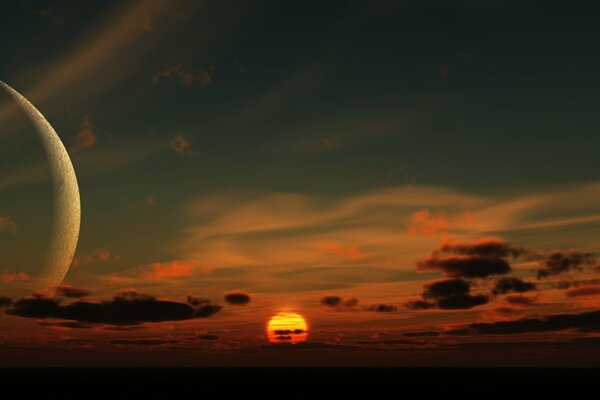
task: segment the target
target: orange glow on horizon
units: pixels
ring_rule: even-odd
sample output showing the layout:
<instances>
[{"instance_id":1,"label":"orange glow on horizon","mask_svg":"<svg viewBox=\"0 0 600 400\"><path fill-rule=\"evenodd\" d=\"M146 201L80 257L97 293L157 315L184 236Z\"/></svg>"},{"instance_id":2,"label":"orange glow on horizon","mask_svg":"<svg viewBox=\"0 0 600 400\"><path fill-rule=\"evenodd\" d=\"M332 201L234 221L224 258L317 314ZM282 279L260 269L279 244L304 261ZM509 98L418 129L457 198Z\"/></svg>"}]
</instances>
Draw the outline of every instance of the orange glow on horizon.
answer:
<instances>
[{"instance_id":1,"label":"orange glow on horizon","mask_svg":"<svg viewBox=\"0 0 600 400\"><path fill-rule=\"evenodd\" d=\"M279 312L269 320L267 328L267 334L269 342L274 343L288 343L295 344L306 341L308 336L308 326L305 319L300 314L292 312Z\"/></svg>"}]
</instances>

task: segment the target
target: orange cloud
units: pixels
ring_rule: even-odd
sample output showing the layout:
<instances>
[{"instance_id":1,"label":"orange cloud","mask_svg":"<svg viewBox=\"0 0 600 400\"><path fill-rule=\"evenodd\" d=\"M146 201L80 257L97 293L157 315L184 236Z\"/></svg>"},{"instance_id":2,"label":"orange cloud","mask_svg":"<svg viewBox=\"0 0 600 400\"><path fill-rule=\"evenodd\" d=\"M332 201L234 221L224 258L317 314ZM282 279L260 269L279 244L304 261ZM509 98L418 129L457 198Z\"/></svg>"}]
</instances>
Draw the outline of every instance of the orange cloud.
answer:
<instances>
[{"instance_id":1,"label":"orange cloud","mask_svg":"<svg viewBox=\"0 0 600 400\"><path fill-rule=\"evenodd\" d=\"M160 263L154 263L147 268L141 271L140 276L145 279L154 280L159 280L165 278L173 278L188 277L197 273L206 274L210 274L212 271L210 267L202 266L195 260L177 260L172 262Z\"/></svg>"},{"instance_id":2,"label":"orange cloud","mask_svg":"<svg viewBox=\"0 0 600 400\"><path fill-rule=\"evenodd\" d=\"M208 71L201 71L198 73L192 73L186 70L180 65L172 65L156 73L153 77L154 84L158 84L164 78L176 77L185 85L189 87L197 83L202 87L206 87L213 84L213 79Z\"/></svg>"},{"instance_id":3,"label":"orange cloud","mask_svg":"<svg viewBox=\"0 0 600 400\"><path fill-rule=\"evenodd\" d=\"M4 283L16 282L27 281L31 278L29 275L23 272L18 272L12 273L4 271L0 277L0 281Z\"/></svg>"},{"instance_id":4,"label":"orange cloud","mask_svg":"<svg viewBox=\"0 0 600 400\"><path fill-rule=\"evenodd\" d=\"M15 221L10 218L10 217L4 215L0 215L0 231L7 231L13 234L16 234L18 230L18 226Z\"/></svg>"},{"instance_id":5,"label":"orange cloud","mask_svg":"<svg viewBox=\"0 0 600 400\"><path fill-rule=\"evenodd\" d=\"M449 224L445 213L440 211L437 215L432 213L427 208L414 213L410 216L407 231L411 235L418 235L435 236L448 230Z\"/></svg>"},{"instance_id":6,"label":"orange cloud","mask_svg":"<svg viewBox=\"0 0 600 400\"><path fill-rule=\"evenodd\" d=\"M92 121L88 114L85 114L82 120L81 127L80 131L76 134L75 139L75 143L72 150L74 154L84 149L92 146L97 142L97 137L94 131L94 126Z\"/></svg>"},{"instance_id":7,"label":"orange cloud","mask_svg":"<svg viewBox=\"0 0 600 400\"><path fill-rule=\"evenodd\" d=\"M462 228L470 227L474 226L476 220L475 215L469 212L464 212L449 216L445 212L441 211L437 213L433 213L428 209L422 209L410 215L407 226L407 233L412 236L418 235L429 236L436 236L447 232L451 227Z\"/></svg>"},{"instance_id":8,"label":"orange cloud","mask_svg":"<svg viewBox=\"0 0 600 400\"><path fill-rule=\"evenodd\" d=\"M331 253L340 257L345 260L358 261L367 259L371 257L371 254L362 251L358 245L351 244L349 245L343 245L334 243L326 244L326 249Z\"/></svg>"},{"instance_id":9,"label":"orange cloud","mask_svg":"<svg viewBox=\"0 0 600 400\"><path fill-rule=\"evenodd\" d=\"M583 286L574 288L567 291L566 294L569 297L587 297L596 296L600 295L600 285L591 285L587 286Z\"/></svg>"},{"instance_id":10,"label":"orange cloud","mask_svg":"<svg viewBox=\"0 0 600 400\"><path fill-rule=\"evenodd\" d=\"M93 263L100 262L105 262L103 263L111 262L117 260L119 256L112 254L107 248L101 248L103 249L95 250L85 255L73 257L72 267L79 267L88 265Z\"/></svg>"},{"instance_id":11,"label":"orange cloud","mask_svg":"<svg viewBox=\"0 0 600 400\"><path fill-rule=\"evenodd\" d=\"M190 142L184 134L178 134L170 141L169 146L171 149L179 153L183 154L187 156L191 156L195 153L192 147Z\"/></svg>"}]
</instances>

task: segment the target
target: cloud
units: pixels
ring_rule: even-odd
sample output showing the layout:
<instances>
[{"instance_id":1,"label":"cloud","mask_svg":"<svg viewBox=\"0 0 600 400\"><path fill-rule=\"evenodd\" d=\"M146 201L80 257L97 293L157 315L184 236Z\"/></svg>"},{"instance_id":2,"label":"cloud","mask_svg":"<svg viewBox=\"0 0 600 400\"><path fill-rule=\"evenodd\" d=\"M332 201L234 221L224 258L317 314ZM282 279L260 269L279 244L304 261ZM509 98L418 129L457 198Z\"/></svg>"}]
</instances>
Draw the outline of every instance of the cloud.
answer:
<instances>
[{"instance_id":1,"label":"cloud","mask_svg":"<svg viewBox=\"0 0 600 400\"><path fill-rule=\"evenodd\" d=\"M460 309L469 309L481 305L486 304L489 300L487 296L483 295L470 295L471 285L469 281L459 278L436 281L432 283L426 284L422 295L423 300L416 300L410 301L405 305L409 308L415 310L421 310L436 307L449 310Z\"/></svg>"},{"instance_id":2,"label":"cloud","mask_svg":"<svg viewBox=\"0 0 600 400\"><path fill-rule=\"evenodd\" d=\"M64 285L58 286L55 290L56 295L71 298L80 298L89 296L92 292L89 290L83 288L79 288L68 285Z\"/></svg>"},{"instance_id":3,"label":"cloud","mask_svg":"<svg viewBox=\"0 0 600 400\"><path fill-rule=\"evenodd\" d=\"M581 271L586 267L591 267L595 265L596 261L595 257L590 253L586 253L574 251L565 254L559 251L555 251L544 259L541 260L541 266L537 273L538 279L541 279L560 274L572 271Z\"/></svg>"},{"instance_id":4,"label":"cloud","mask_svg":"<svg viewBox=\"0 0 600 400\"><path fill-rule=\"evenodd\" d=\"M97 137L94 131L95 129L94 125L89 115L85 114L82 120L81 127L75 136L75 142L72 148L72 153L75 154L86 148L93 146L97 142Z\"/></svg>"},{"instance_id":5,"label":"cloud","mask_svg":"<svg viewBox=\"0 0 600 400\"><path fill-rule=\"evenodd\" d=\"M469 212L458 213L454 215L448 215L442 211L436 213L432 212L428 209L423 209L413 213L409 217L407 225L407 233L412 236L416 235L431 236L439 235L449 230L451 226L462 228L474 227L476 219L474 214Z\"/></svg>"},{"instance_id":6,"label":"cloud","mask_svg":"<svg viewBox=\"0 0 600 400\"><path fill-rule=\"evenodd\" d=\"M16 234L17 233L19 228L16 222L8 216L0 214L0 232L5 231L7 231L12 234Z\"/></svg>"},{"instance_id":7,"label":"cloud","mask_svg":"<svg viewBox=\"0 0 600 400\"><path fill-rule=\"evenodd\" d=\"M334 309L339 312L348 311L357 311L356 307L360 301L356 298L349 298L345 300L338 296L327 295L323 297L320 302L322 306Z\"/></svg>"},{"instance_id":8,"label":"cloud","mask_svg":"<svg viewBox=\"0 0 600 400\"><path fill-rule=\"evenodd\" d=\"M411 235L421 235L434 236L444 232L449 228L449 223L445 214L446 213L441 212L436 215L431 213L427 208L414 213L410 216L407 228L407 232Z\"/></svg>"},{"instance_id":9,"label":"cloud","mask_svg":"<svg viewBox=\"0 0 600 400\"><path fill-rule=\"evenodd\" d=\"M583 297L596 296L600 295L600 285L593 285L595 286L589 285L591 286L582 286L568 290L566 293L566 296L571 297Z\"/></svg>"},{"instance_id":10,"label":"cloud","mask_svg":"<svg viewBox=\"0 0 600 400\"><path fill-rule=\"evenodd\" d=\"M440 246L426 259L417 261L417 269L424 271L433 271L438 270L450 277L483 278L492 275L505 274L511 271L511 267L506 258L510 257L515 258L526 252L526 250L513 247L501 239L497 238L483 238L471 243L463 243L444 240Z\"/></svg>"},{"instance_id":11,"label":"cloud","mask_svg":"<svg viewBox=\"0 0 600 400\"><path fill-rule=\"evenodd\" d=\"M538 297L536 296L533 297L529 296L522 295L518 295L514 294L516 295L509 295L504 298L506 302L507 302L512 305L523 306L530 306L539 305Z\"/></svg>"},{"instance_id":12,"label":"cloud","mask_svg":"<svg viewBox=\"0 0 600 400\"><path fill-rule=\"evenodd\" d=\"M207 274L211 274L211 269L208 267L200 265L196 260L176 260L171 262L155 263L142 268L140 275L142 278L150 280L156 280L187 277L195 275L196 273Z\"/></svg>"},{"instance_id":13,"label":"cloud","mask_svg":"<svg viewBox=\"0 0 600 400\"><path fill-rule=\"evenodd\" d=\"M495 295L505 294L513 292L518 293L522 293L530 291L536 290L536 285L533 283L524 281L518 278L514 277L505 277L496 281L492 293Z\"/></svg>"},{"instance_id":14,"label":"cloud","mask_svg":"<svg viewBox=\"0 0 600 400\"><path fill-rule=\"evenodd\" d=\"M335 243L330 243L326 245L327 251L345 260L354 261L359 261L368 259L372 256L365 252L357 245L351 244L347 245L343 245Z\"/></svg>"},{"instance_id":15,"label":"cloud","mask_svg":"<svg viewBox=\"0 0 600 400\"><path fill-rule=\"evenodd\" d=\"M405 303L405 307L412 310L424 310L431 309L436 307L435 303L423 300L411 300Z\"/></svg>"},{"instance_id":16,"label":"cloud","mask_svg":"<svg viewBox=\"0 0 600 400\"><path fill-rule=\"evenodd\" d=\"M473 239L501 233L510 237L528 236L527 248L546 246L550 236L561 240L561 246L593 246L592 235L582 233L581 227L596 221L597 204L588 199L600 193L600 183L563 187L524 194L506 191L486 196L476 196L448 188L431 186L389 187L349 194L333 193L314 195L299 193L238 190L219 195L202 195L185 206L186 223L181 236L175 237L167 245L183 258L202 260L215 269L245 279L242 287L249 288L255 285L267 290L292 290L296 292L319 289L328 292L356 286L355 295L362 299L364 285L377 281L408 280L422 280L424 275L414 269L415 259L426 259L437 246L429 236L408 235L405 223L418 204L420 208L452 210L457 213L471 212L478 223L472 228L459 231L450 230L458 243L473 244ZM325 249L326 243L336 243L344 246L355 244L372 257L350 263ZM570 215L561 193L567 191L571 200L582 204L581 218L567 220L538 216L540 207L556 210L557 215ZM512 256L499 258L516 268L516 262L533 260L536 255L527 253L512 261ZM468 254L439 253L439 258L446 256L461 256L469 258ZM223 287L227 288L224 276ZM301 275L293 271L303 271Z\"/></svg>"},{"instance_id":17,"label":"cloud","mask_svg":"<svg viewBox=\"0 0 600 400\"><path fill-rule=\"evenodd\" d=\"M166 78L177 77L180 82L189 87L191 87L196 84L202 87L206 87L213 84L213 78L209 72L204 70L196 73L194 73L187 71L180 65L171 65L155 73L153 79L154 84L158 84L162 80Z\"/></svg>"},{"instance_id":18,"label":"cloud","mask_svg":"<svg viewBox=\"0 0 600 400\"><path fill-rule=\"evenodd\" d=\"M71 267L80 267L96 263L106 263L115 261L119 259L120 257L111 253L111 251L105 248L94 250L87 254L75 256L72 262Z\"/></svg>"},{"instance_id":19,"label":"cloud","mask_svg":"<svg viewBox=\"0 0 600 400\"><path fill-rule=\"evenodd\" d=\"M210 299L200 297L189 294L188 293L187 299L187 303L195 307L202 305L209 304L211 303Z\"/></svg>"},{"instance_id":20,"label":"cloud","mask_svg":"<svg viewBox=\"0 0 600 400\"><path fill-rule=\"evenodd\" d=\"M186 136L182 134L177 134L169 143L169 147L173 150L177 152L185 155L189 157L193 156L195 153L190 142Z\"/></svg>"},{"instance_id":21,"label":"cloud","mask_svg":"<svg viewBox=\"0 0 600 400\"><path fill-rule=\"evenodd\" d=\"M0 296L0 308L7 307L12 305L12 299L7 297Z\"/></svg>"},{"instance_id":22,"label":"cloud","mask_svg":"<svg viewBox=\"0 0 600 400\"><path fill-rule=\"evenodd\" d=\"M529 318L506 321L499 321L491 323L478 323L470 324L460 329L447 331L448 334L461 335L507 335L534 332L563 331L563 330L600 331L600 311L593 311L577 314L553 314L538 318Z\"/></svg>"},{"instance_id":23,"label":"cloud","mask_svg":"<svg viewBox=\"0 0 600 400\"><path fill-rule=\"evenodd\" d=\"M276 335L299 335L305 333L306 333L306 331L301 329L296 329L292 330L288 329L278 329L280 330L275 330L272 332Z\"/></svg>"},{"instance_id":24,"label":"cloud","mask_svg":"<svg viewBox=\"0 0 600 400\"><path fill-rule=\"evenodd\" d=\"M369 311L380 312L393 312L398 310L398 307L394 305L382 304L375 304L365 308Z\"/></svg>"},{"instance_id":25,"label":"cloud","mask_svg":"<svg viewBox=\"0 0 600 400\"><path fill-rule=\"evenodd\" d=\"M93 323L113 325L134 325L149 322L179 321L211 316L220 310L221 306L210 304L204 304L198 307L194 307L189 304L167 300L159 300L152 296L137 293L136 291L130 290L119 294L111 300L98 302L86 301L78 301L65 305L61 305L61 298L50 298L37 295L17 301L5 313L21 317L42 319L51 318L69 320L87 323Z\"/></svg>"},{"instance_id":26,"label":"cloud","mask_svg":"<svg viewBox=\"0 0 600 400\"><path fill-rule=\"evenodd\" d=\"M248 304L251 300L249 295L245 293L239 292L231 292L233 293L229 293L224 296L224 300L229 304L234 305L243 305Z\"/></svg>"},{"instance_id":27,"label":"cloud","mask_svg":"<svg viewBox=\"0 0 600 400\"><path fill-rule=\"evenodd\" d=\"M27 281L31 278L29 275L23 272L15 272L13 273L5 271L0 275L0 281L4 283L19 282Z\"/></svg>"}]
</instances>

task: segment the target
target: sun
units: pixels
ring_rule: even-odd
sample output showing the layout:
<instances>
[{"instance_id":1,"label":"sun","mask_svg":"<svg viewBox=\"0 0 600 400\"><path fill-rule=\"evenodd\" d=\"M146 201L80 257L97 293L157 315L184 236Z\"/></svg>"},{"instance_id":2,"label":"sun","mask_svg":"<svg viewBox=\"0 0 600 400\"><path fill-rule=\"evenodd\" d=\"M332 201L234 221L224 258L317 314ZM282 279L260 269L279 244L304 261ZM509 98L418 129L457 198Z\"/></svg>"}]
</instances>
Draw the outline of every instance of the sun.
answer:
<instances>
[{"instance_id":1,"label":"sun","mask_svg":"<svg viewBox=\"0 0 600 400\"><path fill-rule=\"evenodd\" d=\"M308 327L305 319L300 314L292 312L279 312L268 321L267 332L268 340L272 343L288 343L295 344L307 341L308 331Z\"/></svg>"}]
</instances>

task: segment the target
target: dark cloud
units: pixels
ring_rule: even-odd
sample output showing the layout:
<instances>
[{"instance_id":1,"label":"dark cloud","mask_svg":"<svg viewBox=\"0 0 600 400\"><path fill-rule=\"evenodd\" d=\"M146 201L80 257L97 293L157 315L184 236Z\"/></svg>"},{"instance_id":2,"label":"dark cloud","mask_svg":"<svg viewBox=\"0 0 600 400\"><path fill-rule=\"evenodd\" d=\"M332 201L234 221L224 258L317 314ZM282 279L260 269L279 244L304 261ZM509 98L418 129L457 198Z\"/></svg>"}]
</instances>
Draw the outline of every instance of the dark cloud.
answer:
<instances>
[{"instance_id":1,"label":"dark cloud","mask_svg":"<svg viewBox=\"0 0 600 400\"><path fill-rule=\"evenodd\" d=\"M285 335L285 336L294 334L298 335L306 332L305 330L299 329L290 330L288 329L283 329L281 330L275 330L272 332L276 335Z\"/></svg>"},{"instance_id":2,"label":"dark cloud","mask_svg":"<svg viewBox=\"0 0 600 400\"><path fill-rule=\"evenodd\" d=\"M439 257L441 256L433 255L425 260L418 261L417 268L421 270L438 270L450 277L479 278L483 278L492 275L506 274L511 271L510 264L503 258L483 256L466 256L460 255Z\"/></svg>"},{"instance_id":3,"label":"dark cloud","mask_svg":"<svg viewBox=\"0 0 600 400\"><path fill-rule=\"evenodd\" d=\"M407 307L414 310L419 310L436 307L449 310L456 309L469 309L479 305L486 304L489 300L487 296L483 295L470 295L471 283L465 279L456 278L437 281L429 284L424 285L424 290L422 296L424 300L415 300L407 303Z\"/></svg>"},{"instance_id":4,"label":"dark cloud","mask_svg":"<svg viewBox=\"0 0 600 400\"><path fill-rule=\"evenodd\" d=\"M435 300L449 297L469 294L471 287L471 283L463 279L446 279L427 284L424 287L423 297L429 299L435 299Z\"/></svg>"},{"instance_id":5,"label":"dark cloud","mask_svg":"<svg viewBox=\"0 0 600 400\"><path fill-rule=\"evenodd\" d=\"M505 277L500 279L495 282L495 286L492 291L493 295L498 295L510 293L512 292L517 293L522 293L530 291L536 290L536 285L533 283L525 281L515 277Z\"/></svg>"},{"instance_id":6,"label":"dark cloud","mask_svg":"<svg viewBox=\"0 0 600 400\"><path fill-rule=\"evenodd\" d=\"M345 300L338 296L324 296L320 301L323 306L335 309L337 311L356 311L356 307L360 301L355 297L346 299Z\"/></svg>"},{"instance_id":7,"label":"dark cloud","mask_svg":"<svg viewBox=\"0 0 600 400\"><path fill-rule=\"evenodd\" d=\"M595 296L600 295L600 285L596 285L598 286L582 286L568 290L565 294L569 297L582 297Z\"/></svg>"},{"instance_id":8,"label":"dark cloud","mask_svg":"<svg viewBox=\"0 0 600 400\"><path fill-rule=\"evenodd\" d=\"M423 300L410 300L412 301L408 301L405 305L406 308L414 310L424 310L434 308L435 308L437 304Z\"/></svg>"},{"instance_id":9,"label":"dark cloud","mask_svg":"<svg viewBox=\"0 0 600 400\"><path fill-rule=\"evenodd\" d=\"M340 305L342 301L342 298L338 296L324 296L321 300L321 305L329 307L336 307Z\"/></svg>"},{"instance_id":10,"label":"dark cloud","mask_svg":"<svg viewBox=\"0 0 600 400\"><path fill-rule=\"evenodd\" d=\"M438 307L442 309L447 309L451 310L456 309L469 309L481 305L488 303L488 297L484 295L458 295L442 299L439 299L437 302Z\"/></svg>"},{"instance_id":11,"label":"dark cloud","mask_svg":"<svg viewBox=\"0 0 600 400\"><path fill-rule=\"evenodd\" d=\"M186 303L164 300L159 300L152 296L140 294L134 291L128 291L115 296L112 300L99 302L79 301L65 305L61 305L61 299L36 296L19 300L10 308L6 310L7 314L24 317L45 319L50 318L72 320L87 323L94 323L116 325L130 325L151 322L176 321L211 316L220 310L221 306L210 304L204 304L196 308Z\"/></svg>"},{"instance_id":12,"label":"dark cloud","mask_svg":"<svg viewBox=\"0 0 600 400\"><path fill-rule=\"evenodd\" d=\"M471 324L462 329L458 330L447 331L448 334L461 335L502 335L519 334L533 332L560 331L570 329L599 332L600 330L600 310L598 311L586 312L578 314L554 314L539 318L529 318L507 321L499 321L491 323L477 323Z\"/></svg>"},{"instance_id":13,"label":"dark cloud","mask_svg":"<svg viewBox=\"0 0 600 400\"><path fill-rule=\"evenodd\" d=\"M514 247L502 240L497 238L485 238L472 243L444 242L426 259L417 261L417 268L421 270L430 271L441 271L447 276L451 277L474 278L484 278L493 275L499 275L506 274L511 271L511 267L507 259L517 257L530 252L525 249Z\"/></svg>"},{"instance_id":14,"label":"dark cloud","mask_svg":"<svg viewBox=\"0 0 600 400\"><path fill-rule=\"evenodd\" d=\"M9 297L4 297L0 296L0 308L7 307L12 305L12 299L8 298Z\"/></svg>"},{"instance_id":15,"label":"dark cloud","mask_svg":"<svg viewBox=\"0 0 600 400\"><path fill-rule=\"evenodd\" d=\"M80 298L88 296L93 292L83 288L79 288L68 285L64 285L56 287L55 291L56 295L71 298Z\"/></svg>"},{"instance_id":16,"label":"dark cloud","mask_svg":"<svg viewBox=\"0 0 600 400\"><path fill-rule=\"evenodd\" d=\"M212 302L208 299L191 295L187 295L187 303L191 305L192 306L196 307L202 305L209 304Z\"/></svg>"},{"instance_id":17,"label":"dark cloud","mask_svg":"<svg viewBox=\"0 0 600 400\"><path fill-rule=\"evenodd\" d=\"M369 311L382 312L393 312L398 310L397 306L385 304L375 304L365 308Z\"/></svg>"},{"instance_id":18,"label":"dark cloud","mask_svg":"<svg viewBox=\"0 0 600 400\"><path fill-rule=\"evenodd\" d=\"M76 329L90 329L95 327L98 326L97 324L85 323L74 321L60 322L56 322L40 321L39 324L43 326L54 327L58 327Z\"/></svg>"},{"instance_id":19,"label":"dark cloud","mask_svg":"<svg viewBox=\"0 0 600 400\"><path fill-rule=\"evenodd\" d=\"M229 304L234 305L243 305L248 304L251 300L249 295L245 293L241 292L232 292L234 293L229 293L224 296L225 301Z\"/></svg>"},{"instance_id":20,"label":"dark cloud","mask_svg":"<svg viewBox=\"0 0 600 400\"><path fill-rule=\"evenodd\" d=\"M498 238L484 238L472 243L445 242L440 245L437 252L464 255L472 255L490 257L500 257L505 258L509 257L516 258L529 252L527 249L515 247L509 244L503 240Z\"/></svg>"},{"instance_id":21,"label":"dark cloud","mask_svg":"<svg viewBox=\"0 0 600 400\"><path fill-rule=\"evenodd\" d=\"M541 279L571 271L581 271L585 268L594 266L596 263L595 257L590 253L585 253L574 251L567 253L563 253L559 251L555 251L545 258L541 260L541 266L537 273L538 279Z\"/></svg>"},{"instance_id":22,"label":"dark cloud","mask_svg":"<svg viewBox=\"0 0 600 400\"><path fill-rule=\"evenodd\" d=\"M509 295L505 297L505 299L509 304L521 306L528 306L537 305L541 304L538 301L537 296L533 297L522 295L514 294L516 295Z\"/></svg>"}]
</instances>

